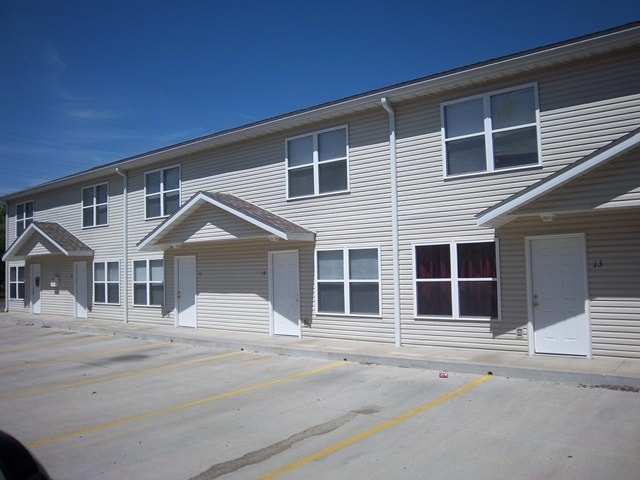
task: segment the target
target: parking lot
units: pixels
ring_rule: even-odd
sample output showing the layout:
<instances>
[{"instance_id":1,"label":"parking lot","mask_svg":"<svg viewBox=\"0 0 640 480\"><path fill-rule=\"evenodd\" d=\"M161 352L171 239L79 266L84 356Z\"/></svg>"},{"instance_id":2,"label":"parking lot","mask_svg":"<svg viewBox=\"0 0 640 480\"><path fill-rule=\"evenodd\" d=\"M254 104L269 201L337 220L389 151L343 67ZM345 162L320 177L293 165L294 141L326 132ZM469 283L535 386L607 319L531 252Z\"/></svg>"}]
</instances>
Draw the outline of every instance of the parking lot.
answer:
<instances>
[{"instance_id":1,"label":"parking lot","mask_svg":"<svg viewBox=\"0 0 640 480\"><path fill-rule=\"evenodd\" d=\"M640 470L640 396L639 392L513 379L487 375L450 374L446 379L429 370L270 355L78 333L50 328L0 324L0 428L17 437L34 453L54 479L211 479L215 478L350 479L357 478L512 479L557 478L570 479L638 479Z\"/></svg>"}]
</instances>

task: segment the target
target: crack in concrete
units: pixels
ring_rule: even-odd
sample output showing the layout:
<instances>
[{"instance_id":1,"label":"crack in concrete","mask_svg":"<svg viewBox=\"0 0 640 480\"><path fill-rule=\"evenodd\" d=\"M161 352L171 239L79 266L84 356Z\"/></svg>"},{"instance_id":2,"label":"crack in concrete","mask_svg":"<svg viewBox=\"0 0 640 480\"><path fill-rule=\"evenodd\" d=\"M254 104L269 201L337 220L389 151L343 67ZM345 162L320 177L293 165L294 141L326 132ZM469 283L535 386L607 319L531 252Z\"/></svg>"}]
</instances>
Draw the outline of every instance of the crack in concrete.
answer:
<instances>
[{"instance_id":1,"label":"crack in concrete","mask_svg":"<svg viewBox=\"0 0 640 480\"><path fill-rule=\"evenodd\" d=\"M360 414L367 414L374 413L377 409L372 408L358 411L350 412L327 422L310 427L287 438L264 448L248 453L238 458L214 465L207 470L188 480L211 480L236 471L246 466L253 465L261 462L292 447L294 444L313 436L323 435L333 431L345 424Z\"/></svg>"}]
</instances>

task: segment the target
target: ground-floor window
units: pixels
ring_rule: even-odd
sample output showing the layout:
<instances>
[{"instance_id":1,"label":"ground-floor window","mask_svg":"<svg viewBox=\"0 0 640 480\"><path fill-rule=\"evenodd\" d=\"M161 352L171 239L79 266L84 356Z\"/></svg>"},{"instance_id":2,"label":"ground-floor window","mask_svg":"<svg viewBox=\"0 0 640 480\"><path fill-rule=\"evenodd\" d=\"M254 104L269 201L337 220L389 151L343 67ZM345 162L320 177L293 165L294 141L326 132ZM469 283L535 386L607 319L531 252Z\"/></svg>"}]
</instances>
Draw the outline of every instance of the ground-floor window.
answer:
<instances>
[{"instance_id":1,"label":"ground-floor window","mask_svg":"<svg viewBox=\"0 0 640 480\"><path fill-rule=\"evenodd\" d=\"M9 266L9 299L25 299L25 266Z\"/></svg>"},{"instance_id":2,"label":"ground-floor window","mask_svg":"<svg viewBox=\"0 0 640 480\"><path fill-rule=\"evenodd\" d=\"M416 316L460 318L462 317L483 318L497 318L499 314L497 250L495 242L475 242L471 243L453 243L415 246L415 279Z\"/></svg>"},{"instance_id":3,"label":"ground-floor window","mask_svg":"<svg viewBox=\"0 0 640 480\"><path fill-rule=\"evenodd\" d=\"M380 310L379 252L377 248L342 248L344 249L320 250L316 252L317 292L317 313L324 313L378 315Z\"/></svg>"},{"instance_id":4,"label":"ground-floor window","mask_svg":"<svg viewBox=\"0 0 640 480\"><path fill-rule=\"evenodd\" d=\"M133 288L134 290L134 305L145 306L162 306L164 302L164 260L139 260L133 262L134 274Z\"/></svg>"},{"instance_id":5,"label":"ground-floor window","mask_svg":"<svg viewBox=\"0 0 640 480\"><path fill-rule=\"evenodd\" d=\"M120 298L120 283L119 262L113 261L111 262L94 262L94 269L93 279L94 289L94 303L103 304L119 304Z\"/></svg>"}]
</instances>

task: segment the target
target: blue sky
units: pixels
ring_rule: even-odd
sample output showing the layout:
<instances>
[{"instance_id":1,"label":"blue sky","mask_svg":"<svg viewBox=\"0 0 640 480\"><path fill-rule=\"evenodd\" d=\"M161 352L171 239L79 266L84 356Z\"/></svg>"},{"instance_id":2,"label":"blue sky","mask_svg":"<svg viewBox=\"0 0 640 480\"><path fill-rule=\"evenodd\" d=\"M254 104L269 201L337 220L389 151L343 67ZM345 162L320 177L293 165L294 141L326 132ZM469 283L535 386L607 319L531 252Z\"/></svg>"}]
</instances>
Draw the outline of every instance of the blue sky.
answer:
<instances>
[{"instance_id":1,"label":"blue sky","mask_svg":"<svg viewBox=\"0 0 640 480\"><path fill-rule=\"evenodd\" d=\"M639 0L476 1L288 0L183 0L0 0L0 195L5 194L99 165L207 134L385 86L640 20Z\"/></svg>"}]
</instances>

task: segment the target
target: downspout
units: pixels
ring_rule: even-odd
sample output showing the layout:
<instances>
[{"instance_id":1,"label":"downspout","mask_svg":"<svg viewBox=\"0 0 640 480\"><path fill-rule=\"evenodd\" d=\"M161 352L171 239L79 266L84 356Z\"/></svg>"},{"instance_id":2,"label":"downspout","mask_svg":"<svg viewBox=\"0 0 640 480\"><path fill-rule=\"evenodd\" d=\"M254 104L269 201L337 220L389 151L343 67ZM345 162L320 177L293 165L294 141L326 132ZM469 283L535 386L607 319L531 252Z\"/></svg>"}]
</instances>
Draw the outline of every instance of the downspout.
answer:
<instances>
[{"instance_id":1,"label":"downspout","mask_svg":"<svg viewBox=\"0 0 640 480\"><path fill-rule=\"evenodd\" d=\"M123 176L123 238L124 260L124 324L128 323L128 296L129 292L128 283L128 211L128 179L127 174L117 167L115 170L118 175Z\"/></svg>"},{"instance_id":2,"label":"downspout","mask_svg":"<svg viewBox=\"0 0 640 480\"><path fill-rule=\"evenodd\" d=\"M398 201L397 159L396 130L396 125L395 112L385 96L381 100L382 105L389 115L389 145L391 182L392 232L393 266L393 287L394 309L395 341L395 347L402 347L401 324L400 297L400 276L399 253Z\"/></svg>"},{"instance_id":3,"label":"downspout","mask_svg":"<svg viewBox=\"0 0 640 480\"><path fill-rule=\"evenodd\" d=\"M4 262L4 293L5 297L4 302L4 312L9 312L9 289L7 289L7 283L9 280L9 262ZM4 224L5 232L5 244L4 251L6 252L9 247L9 214L8 203L5 201L0 201L0 206L3 206L5 210L5 220Z\"/></svg>"}]
</instances>

